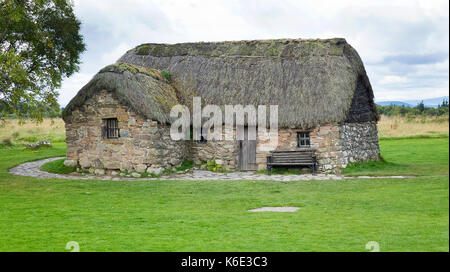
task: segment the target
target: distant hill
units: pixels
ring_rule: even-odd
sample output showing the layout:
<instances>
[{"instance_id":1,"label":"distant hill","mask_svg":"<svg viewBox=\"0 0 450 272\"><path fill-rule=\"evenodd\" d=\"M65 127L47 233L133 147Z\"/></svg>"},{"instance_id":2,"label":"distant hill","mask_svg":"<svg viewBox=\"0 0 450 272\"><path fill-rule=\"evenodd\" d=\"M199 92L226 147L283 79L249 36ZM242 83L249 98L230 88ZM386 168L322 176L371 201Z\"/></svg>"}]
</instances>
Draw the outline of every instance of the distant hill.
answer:
<instances>
[{"instance_id":1,"label":"distant hill","mask_svg":"<svg viewBox=\"0 0 450 272\"><path fill-rule=\"evenodd\" d=\"M376 104L383 106L387 106L391 105L400 106L404 105L406 107L414 107L422 101L426 107L432 107L437 108L437 106L441 104L445 100L449 101L449 96L444 96L442 97L432 98L428 99L418 100L414 100L394 101L384 101L376 102Z\"/></svg>"},{"instance_id":2,"label":"distant hill","mask_svg":"<svg viewBox=\"0 0 450 272\"><path fill-rule=\"evenodd\" d=\"M427 99L423 99L424 105L427 107L435 107L435 108L439 105L445 100L449 101L449 96L445 96L441 97ZM405 102L413 105L414 106L415 106L421 102L423 100L405 100Z\"/></svg>"},{"instance_id":3,"label":"distant hill","mask_svg":"<svg viewBox=\"0 0 450 272\"><path fill-rule=\"evenodd\" d=\"M375 103L382 106L386 106L393 105L398 106L413 107L413 105L411 105L411 104L399 101L384 101L380 102Z\"/></svg>"}]
</instances>

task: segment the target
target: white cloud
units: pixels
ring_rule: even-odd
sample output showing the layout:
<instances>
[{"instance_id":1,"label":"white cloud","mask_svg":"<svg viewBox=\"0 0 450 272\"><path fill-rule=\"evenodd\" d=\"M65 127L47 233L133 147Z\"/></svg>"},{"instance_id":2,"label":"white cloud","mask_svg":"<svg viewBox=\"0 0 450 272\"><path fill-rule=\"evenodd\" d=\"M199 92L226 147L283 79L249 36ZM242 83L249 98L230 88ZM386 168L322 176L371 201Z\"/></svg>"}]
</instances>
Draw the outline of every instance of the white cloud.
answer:
<instances>
[{"instance_id":1,"label":"white cloud","mask_svg":"<svg viewBox=\"0 0 450 272\"><path fill-rule=\"evenodd\" d=\"M439 97L448 96L448 87L446 88L425 88L418 90L419 89L414 90L414 89L406 91L404 89L401 93L396 89L379 89L378 94L375 101L393 101L416 100L420 100Z\"/></svg>"},{"instance_id":2,"label":"white cloud","mask_svg":"<svg viewBox=\"0 0 450 272\"><path fill-rule=\"evenodd\" d=\"M132 45L131 45L127 43L121 43L115 47L112 51L106 52L101 55L102 66L105 66L111 64L115 62L127 51L132 48Z\"/></svg>"},{"instance_id":3,"label":"white cloud","mask_svg":"<svg viewBox=\"0 0 450 272\"><path fill-rule=\"evenodd\" d=\"M61 106L65 106L76 94L84 85L88 83L93 76L95 74L83 73L78 73L69 78L66 78L62 83L62 88L60 89L59 102Z\"/></svg>"},{"instance_id":4,"label":"white cloud","mask_svg":"<svg viewBox=\"0 0 450 272\"><path fill-rule=\"evenodd\" d=\"M364 63L374 90L376 99L391 97L402 99L420 99L431 94L441 96L448 95L449 2L445 0L434 1L422 0L387 0L373 1L345 0L341 1L253 0L242 1L236 0L99 0L95 1L83 0L75 0L75 13L82 23L82 30L88 50L83 56L80 74L73 76L79 79L64 80L60 103L66 105L69 96L75 94L76 82L88 82L84 76L94 74L105 65L112 63L129 49L142 43L151 42L165 43L251 39L292 38L321 38L344 37L359 53Z\"/></svg>"},{"instance_id":5,"label":"white cloud","mask_svg":"<svg viewBox=\"0 0 450 272\"><path fill-rule=\"evenodd\" d=\"M401 83L405 83L409 80L405 77L397 76L384 76L379 82L379 84L385 85Z\"/></svg>"}]
</instances>

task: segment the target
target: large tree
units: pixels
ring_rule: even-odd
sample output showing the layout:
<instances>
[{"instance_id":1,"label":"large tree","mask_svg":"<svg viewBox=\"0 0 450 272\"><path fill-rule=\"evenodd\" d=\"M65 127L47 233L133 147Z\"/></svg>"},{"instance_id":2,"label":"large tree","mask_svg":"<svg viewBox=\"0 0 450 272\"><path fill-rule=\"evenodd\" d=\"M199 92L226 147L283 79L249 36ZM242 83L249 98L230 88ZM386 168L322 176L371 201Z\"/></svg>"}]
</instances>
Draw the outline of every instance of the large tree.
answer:
<instances>
[{"instance_id":1,"label":"large tree","mask_svg":"<svg viewBox=\"0 0 450 272\"><path fill-rule=\"evenodd\" d=\"M15 112L20 118L25 112L28 116L38 120L42 119L42 110L49 107L58 107L57 98L58 94L56 90L60 85L63 78L71 75L79 69L80 55L86 48L80 33L80 23L74 15L72 4L66 0L0 0L0 117L7 112Z\"/></svg>"}]
</instances>

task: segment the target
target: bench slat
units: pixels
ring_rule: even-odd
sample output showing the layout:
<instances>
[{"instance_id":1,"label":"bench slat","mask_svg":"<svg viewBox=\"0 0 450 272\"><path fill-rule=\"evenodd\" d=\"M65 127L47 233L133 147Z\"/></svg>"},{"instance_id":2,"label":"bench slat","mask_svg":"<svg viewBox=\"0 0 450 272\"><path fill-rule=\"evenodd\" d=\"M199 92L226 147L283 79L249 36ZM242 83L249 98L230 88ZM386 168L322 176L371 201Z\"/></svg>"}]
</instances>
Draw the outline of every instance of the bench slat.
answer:
<instances>
[{"instance_id":1,"label":"bench slat","mask_svg":"<svg viewBox=\"0 0 450 272\"><path fill-rule=\"evenodd\" d=\"M298 158L298 157L296 158L273 158L274 161L279 160L310 160L314 159L312 157L306 158L307 157L303 158Z\"/></svg>"},{"instance_id":2,"label":"bench slat","mask_svg":"<svg viewBox=\"0 0 450 272\"><path fill-rule=\"evenodd\" d=\"M292 150L272 151L270 156L270 162L268 158L267 163L268 174L270 174L270 169L271 171L272 166L311 166L314 174L315 168L316 163L314 150L308 149L310 150Z\"/></svg>"},{"instance_id":3,"label":"bench slat","mask_svg":"<svg viewBox=\"0 0 450 272\"><path fill-rule=\"evenodd\" d=\"M304 152L300 153L273 153L272 156L289 156L304 155L311 155L315 153L312 152Z\"/></svg>"},{"instance_id":4,"label":"bench slat","mask_svg":"<svg viewBox=\"0 0 450 272\"><path fill-rule=\"evenodd\" d=\"M310 156L314 155L314 153L311 153L307 154L272 154L272 157L290 157L305 156Z\"/></svg>"},{"instance_id":5,"label":"bench slat","mask_svg":"<svg viewBox=\"0 0 450 272\"><path fill-rule=\"evenodd\" d=\"M301 162L306 161L314 161L311 159L289 159L279 160L275 159L271 161L274 162L293 162L297 161Z\"/></svg>"},{"instance_id":6,"label":"bench slat","mask_svg":"<svg viewBox=\"0 0 450 272\"><path fill-rule=\"evenodd\" d=\"M312 156L297 156L283 157L273 156L273 158L285 159L283 158L292 159L290 158L295 159L297 158L302 159L306 159L314 157Z\"/></svg>"},{"instance_id":7,"label":"bench slat","mask_svg":"<svg viewBox=\"0 0 450 272\"><path fill-rule=\"evenodd\" d=\"M310 158L314 156L313 154L309 155L305 155L289 156L271 156L274 158Z\"/></svg>"},{"instance_id":8,"label":"bench slat","mask_svg":"<svg viewBox=\"0 0 450 272\"><path fill-rule=\"evenodd\" d=\"M312 162L308 162L310 163L268 163L268 165L311 165L315 164Z\"/></svg>"}]
</instances>

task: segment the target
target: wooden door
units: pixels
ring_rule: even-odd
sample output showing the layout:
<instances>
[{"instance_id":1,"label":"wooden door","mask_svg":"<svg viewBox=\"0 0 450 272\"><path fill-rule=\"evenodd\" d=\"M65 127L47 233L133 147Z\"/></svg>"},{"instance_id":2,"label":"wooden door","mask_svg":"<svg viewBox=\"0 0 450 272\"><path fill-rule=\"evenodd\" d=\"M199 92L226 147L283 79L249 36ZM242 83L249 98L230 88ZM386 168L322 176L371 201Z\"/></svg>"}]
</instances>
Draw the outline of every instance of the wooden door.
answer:
<instances>
[{"instance_id":1,"label":"wooden door","mask_svg":"<svg viewBox=\"0 0 450 272\"><path fill-rule=\"evenodd\" d=\"M240 147L239 160L240 170L257 170L256 158L256 154L257 140L248 140L248 127L245 127L244 132L245 130L245 140L240 141Z\"/></svg>"}]
</instances>

